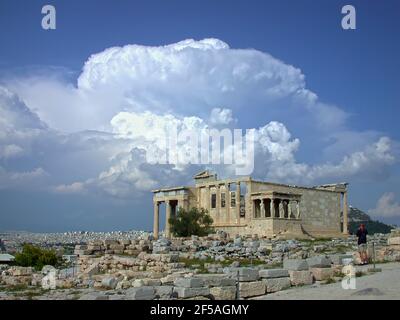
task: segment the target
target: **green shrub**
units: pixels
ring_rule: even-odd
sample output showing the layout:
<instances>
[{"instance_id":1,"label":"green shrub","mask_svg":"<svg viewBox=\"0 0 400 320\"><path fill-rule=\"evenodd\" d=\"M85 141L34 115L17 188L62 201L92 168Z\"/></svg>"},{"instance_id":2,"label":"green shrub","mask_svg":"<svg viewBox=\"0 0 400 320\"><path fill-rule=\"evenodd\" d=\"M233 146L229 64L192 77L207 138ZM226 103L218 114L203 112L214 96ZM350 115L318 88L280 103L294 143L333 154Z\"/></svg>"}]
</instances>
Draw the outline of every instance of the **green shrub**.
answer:
<instances>
[{"instance_id":1,"label":"green shrub","mask_svg":"<svg viewBox=\"0 0 400 320\"><path fill-rule=\"evenodd\" d=\"M42 249L36 246L29 244L25 244L21 253L17 253L15 257L15 264L20 266L27 267L33 267L38 270L42 270L43 266L48 265L57 266L61 262L57 255L56 255L55 251L51 250Z\"/></svg>"},{"instance_id":2,"label":"green shrub","mask_svg":"<svg viewBox=\"0 0 400 320\"><path fill-rule=\"evenodd\" d=\"M169 219L169 222L172 234L179 237L188 237L192 235L203 236L213 232L213 230L211 227L213 220L208 214L207 210L203 209L204 208L198 209L194 207L187 211L180 207L177 214Z\"/></svg>"}]
</instances>

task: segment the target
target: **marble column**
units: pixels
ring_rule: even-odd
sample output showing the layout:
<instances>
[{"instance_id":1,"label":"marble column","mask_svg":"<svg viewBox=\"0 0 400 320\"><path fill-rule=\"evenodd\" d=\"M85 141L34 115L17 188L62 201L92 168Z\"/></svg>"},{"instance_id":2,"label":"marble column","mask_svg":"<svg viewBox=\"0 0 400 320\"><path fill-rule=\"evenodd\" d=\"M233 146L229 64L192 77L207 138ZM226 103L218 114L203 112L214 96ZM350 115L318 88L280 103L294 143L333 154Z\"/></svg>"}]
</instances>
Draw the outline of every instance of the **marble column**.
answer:
<instances>
[{"instance_id":1,"label":"marble column","mask_svg":"<svg viewBox=\"0 0 400 320\"><path fill-rule=\"evenodd\" d=\"M211 207L210 202L211 204L210 193L210 188L209 186L205 186L205 208L208 212L210 215L210 209Z\"/></svg>"},{"instance_id":2,"label":"marble column","mask_svg":"<svg viewBox=\"0 0 400 320\"><path fill-rule=\"evenodd\" d=\"M344 234L348 234L348 210L347 195L347 191L343 193L343 232Z\"/></svg>"},{"instance_id":3,"label":"marble column","mask_svg":"<svg viewBox=\"0 0 400 320\"><path fill-rule=\"evenodd\" d=\"M275 211L274 200L272 197L270 200L270 212L271 218L275 218Z\"/></svg>"},{"instance_id":4,"label":"marble column","mask_svg":"<svg viewBox=\"0 0 400 320\"><path fill-rule=\"evenodd\" d=\"M226 221L229 222L231 221L230 210L231 203L230 200L230 196L229 185L227 182L225 185L225 203Z\"/></svg>"},{"instance_id":5,"label":"marble column","mask_svg":"<svg viewBox=\"0 0 400 320\"><path fill-rule=\"evenodd\" d=\"M219 223L221 219L220 220L221 214L220 216L221 207L221 203L220 186L218 185L217 184L215 188L216 196L216 212L215 217L216 223Z\"/></svg>"},{"instance_id":6,"label":"marble column","mask_svg":"<svg viewBox=\"0 0 400 320\"><path fill-rule=\"evenodd\" d=\"M291 204L292 206L292 201L288 201L288 218L291 219L292 217L291 218L292 212Z\"/></svg>"},{"instance_id":7,"label":"marble column","mask_svg":"<svg viewBox=\"0 0 400 320\"><path fill-rule=\"evenodd\" d=\"M296 201L296 219L300 219L300 208L299 201Z\"/></svg>"},{"instance_id":8,"label":"marble column","mask_svg":"<svg viewBox=\"0 0 400 320\"><path fill-rule=\"evenodd\" d=\"M240 182L237 182L236 185L236 220L238 225L240 222Z\"/></svg>"},{"instance_id":9,"label":"marble column","mask_svg":"<svg viewBox=\"0 0 400 320\"><path fill-rule=\"evenodd\" d=\"M166 217L165 234L166 238L170 238L171 234L170 231L170 227L169 220L171 216L171 207L170 202L168 199L166 202Z\"/></svg>"},{"instance_id":10,"label":"marble column","mask_svg":"<svg viewBox=\"0 0 400 320\"><path fill-rule=\"evenodd\" d=\"M158 239L159 235L159 202L154 202L153 207L154 205L153 229L153 235L155 239Z\"/></svg>"}]
</instances>

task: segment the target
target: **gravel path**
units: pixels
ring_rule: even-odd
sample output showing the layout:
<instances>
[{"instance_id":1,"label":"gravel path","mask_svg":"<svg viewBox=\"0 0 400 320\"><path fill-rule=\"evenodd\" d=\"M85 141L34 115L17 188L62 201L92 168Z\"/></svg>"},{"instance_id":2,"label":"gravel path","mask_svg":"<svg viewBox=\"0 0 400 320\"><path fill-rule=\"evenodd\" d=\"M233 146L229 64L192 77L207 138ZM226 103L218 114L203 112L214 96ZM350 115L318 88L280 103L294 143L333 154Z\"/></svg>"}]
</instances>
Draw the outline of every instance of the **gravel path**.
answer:
<instances>
[{"instance_id":1,"label":"gravel path","mask_svg":"<svg viewBox=\"0 0 400 320\"><path fill-rule=\"evenodd\" d=\"M400 263L388 263L386 264L378 264L376 268L381 268L382 272L373 273L368 275L356 278L356 289L350 289L346 290L342 288L341 282L327 285L315 284L311 286L296 288L278 292L260 297L256 298L258 300L341 300L355 300L400 299ZM356 266L357 271L372 268L372 265L367 266Z\"/></svg>"}]
</instances>

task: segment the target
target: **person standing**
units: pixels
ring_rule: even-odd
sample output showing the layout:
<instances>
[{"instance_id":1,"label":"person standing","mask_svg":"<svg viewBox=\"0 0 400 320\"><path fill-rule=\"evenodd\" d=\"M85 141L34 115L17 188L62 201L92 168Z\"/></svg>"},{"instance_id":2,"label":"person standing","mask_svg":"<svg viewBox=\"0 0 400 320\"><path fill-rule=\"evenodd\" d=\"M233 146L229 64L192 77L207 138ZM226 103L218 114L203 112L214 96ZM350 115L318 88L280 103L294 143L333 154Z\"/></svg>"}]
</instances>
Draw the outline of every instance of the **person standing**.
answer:
<instances>
[{"instance_id":1,"label":"person standing","mask_svg":"<svg viewBox=\"0 0 400 320\"><path fill-rule=\"evenodd\" d=\"M367 246L367 238L368 232L364 224L361 224L356 234L358 238L358 246L361 262L362 266L363 265L368 263Z\"/></svg>"}]
</instances>

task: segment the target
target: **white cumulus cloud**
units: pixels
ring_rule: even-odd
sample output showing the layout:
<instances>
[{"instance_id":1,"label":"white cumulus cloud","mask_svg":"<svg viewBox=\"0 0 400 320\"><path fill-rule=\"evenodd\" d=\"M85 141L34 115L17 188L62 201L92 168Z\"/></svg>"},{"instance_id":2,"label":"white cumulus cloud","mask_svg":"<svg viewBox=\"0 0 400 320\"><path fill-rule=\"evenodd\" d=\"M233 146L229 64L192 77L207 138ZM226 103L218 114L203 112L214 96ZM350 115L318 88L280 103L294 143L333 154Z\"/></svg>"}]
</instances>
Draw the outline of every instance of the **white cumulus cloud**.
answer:
<instances>
[{"instance_id":1,"label":"white cumulus cloud","mask_svg":"<svg viewBox=\"0 0 400 320\"><path fill-rule=\"evenodd\" d=\"M203 166L176 164L155 165L149 162L147 156L160 157L165 146L165 136L173 128L198 131L218 127L250 129L256 127L255 170L253 176L272 181L309 184L326 179L330 181L361 175L368 177L379 175L396 162L392 139L378 133L371 135L350 129L347 123L348 114L338 106L321 102L316 93L306 88L305 77L301 70L263 52L253 49L235 49L219 39L194 40L190 39L164 46L129 45L110 48L89 57L75 83L69 82L62 77L34 75L22 78L2 79L8 89L0 86L0 159L4 176L11 180L12 174L18 172L9 160L16 158L25 160L26 172L32 172L39 167L46 172L52 186L51 190L61 193L79 193L91 191L119 197L132 197L135 191L147 192L151 188L167 185L183 184L191 180L191 175ZM318 152L304 158L298 156L301 146L317 144L315 148L322 151L330 146L336 156L334 161L322 161ZM176 153L176 157L189 151L188 144L180 140ZM215 166L224 175L233 175L232 166ZM344 133L355 141L360 141L356 146L349 143L339 143ZM304 131L312 133L312 138L303 136Z\"/></svg>"},{"instance_id":2,"label":"white cumulus cloud","mask_svg":"<svg viewBox=\"0 0 400 320\"><path fill-rule=\"evenodd\" d=\"M389 218L398 217L400 216L400 203L396 201L395 193L391 192L387 192L382 195L378 201L376 207L372 209L371 209L367 212L373 216Z\"/></svg>"}]
</instances>

